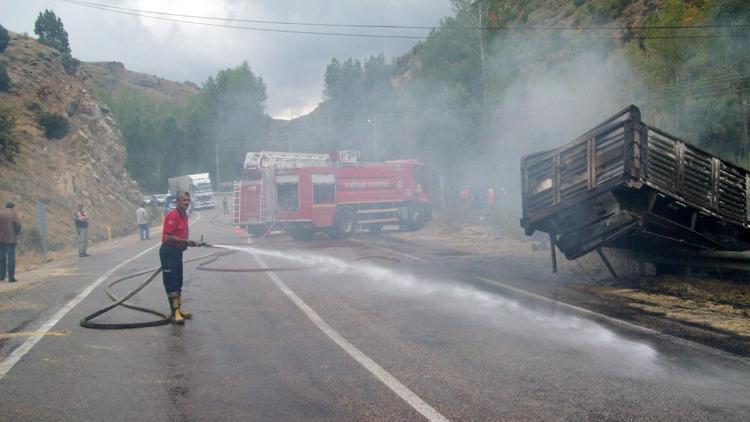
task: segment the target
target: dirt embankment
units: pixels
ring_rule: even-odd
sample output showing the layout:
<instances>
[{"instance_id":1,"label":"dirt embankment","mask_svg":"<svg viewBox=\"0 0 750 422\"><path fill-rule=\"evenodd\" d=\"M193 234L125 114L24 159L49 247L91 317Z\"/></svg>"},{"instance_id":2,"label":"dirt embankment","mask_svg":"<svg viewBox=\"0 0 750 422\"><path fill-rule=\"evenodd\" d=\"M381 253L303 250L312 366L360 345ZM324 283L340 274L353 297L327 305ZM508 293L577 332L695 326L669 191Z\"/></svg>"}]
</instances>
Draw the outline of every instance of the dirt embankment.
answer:
<instances>
[{"instance_id":1,"label":"dirt embankment","mask_svg":"<svg viewBox=\"0 0 750 422\"><path fill-rule=\"evenodd\" d=\"M24 228L24 236L19 243L20 263L28 261L40 248L40 232L38 203L46 207L46 241L48 250L55 251L74 248L75 234L72 218L76 203L82 203L91 215L90 239L97 240L132 231L134 226L134 212L136 204L141 198L138 187L125 170L126 153L121 134L109 109L94 98L85 88L83 82L90 77L82 66L72 74L68 74L63 67L60 53L24 35L11 34L10 44L0 57L5 64L10 78L10 92L0 92L0 103L10 108L16 122L15 135L21 149L13 163L0 162L0 203L14 202ZM46 113L51 113L64 118L71 129L60 140L47 138L38 118Z\"/></svg>"},{"instance_id":2,"label":"dirt embankment","mask_svg":"<svg viewBox=\"0 0 750 422\"><path fill-rule=\"evenodd\" d=\"M624 254L608 249L606 253L620 278L613 279L597 255L592 253L573 261L567 261L559 251L557 255L560 271L585 277L590 282L575 284L573 288L606 298L615 298L629 308L725 333L729 333L750 338L750 285L746 281L707 279L654 275L652 269L646 268L647 275L639 275L639 265ZM476 255L509 258L518 263L549 269L550 265L549 242L544 235L537 234L532 237L526 237L519 225L520 216L512 211L500 210L491 213L473 212L436 214L434 221L421 231L395 235L437 242L450 248Z\"/></svg>"}]
</instances>

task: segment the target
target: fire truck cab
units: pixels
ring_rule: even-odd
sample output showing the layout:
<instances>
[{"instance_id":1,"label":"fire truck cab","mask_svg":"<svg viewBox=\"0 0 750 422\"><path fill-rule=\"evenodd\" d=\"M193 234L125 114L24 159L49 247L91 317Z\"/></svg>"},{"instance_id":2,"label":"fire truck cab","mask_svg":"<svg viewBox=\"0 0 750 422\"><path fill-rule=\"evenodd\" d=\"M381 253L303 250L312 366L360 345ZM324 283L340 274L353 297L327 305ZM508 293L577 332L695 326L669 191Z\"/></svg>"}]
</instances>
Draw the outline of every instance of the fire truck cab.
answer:
<instances>
[{"instance_id":1,"label":"fire truck cab","mask_svg":"<svg viewBox=\"0 0 750 422\"><path fill-rule=\"evenodd\" d=\"M429 174L423 163L416 160L403 160L378 163L359 163L357 154L350 151L338 151L335 156L316 154L296 154L297 158L283 157L279 152L273 159L271 153L250 153L246 161L247 179L235 183L235 203L234 224L246 227L249 234L261 236L272 227L285 229L296 238L309 238L314 232L323 231L337 237L349 237L360 227L376 232L386 225L398 225L401 229L414 230L422 228L431 217L428 187L430 183Z\"/></svg>"}]
</instances>

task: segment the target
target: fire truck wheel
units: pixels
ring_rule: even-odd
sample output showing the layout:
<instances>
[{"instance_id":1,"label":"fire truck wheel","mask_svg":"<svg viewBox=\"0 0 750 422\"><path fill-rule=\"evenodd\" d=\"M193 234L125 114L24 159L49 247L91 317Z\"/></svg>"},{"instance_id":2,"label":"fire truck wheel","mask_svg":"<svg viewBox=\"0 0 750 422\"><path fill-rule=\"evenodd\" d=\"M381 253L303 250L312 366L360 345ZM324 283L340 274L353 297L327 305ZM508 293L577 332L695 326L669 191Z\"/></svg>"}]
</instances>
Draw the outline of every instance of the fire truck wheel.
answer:
<instances>
[{"instance_id":1,"label":"fire truck wheel","mask_svg":"<svg viewBox=\"0 0 750 422\"><path fill-rule=\"evenodd\" d=\"M254 237L260 237L264 235L267 229L267 225L248 225L247 228L247 233Z\"/></svg>"},{"instance_id":2,"label":"fire truck wheel","mask_svg":"<svg viewBox=\"0 0 750 422\"><path fill-rule=\"evenodd\" d=\"M354 210L350 208L342 208L338 210L335 221L336 234L338 238L342 238L349 237L353 235L356 228L356 214Z\"/></svg>"},{"instance_id":3,"label":"fire truck wheel","mask_svg":"<svg viewBox=\"0 0 750 422\"><path fill-rule=\"evenodd\" d=\"M420 206L414 206L409 213L409 228L412 230L418 230L424 227L426 220L425 210Z\"/></svg>"}]
</instances>

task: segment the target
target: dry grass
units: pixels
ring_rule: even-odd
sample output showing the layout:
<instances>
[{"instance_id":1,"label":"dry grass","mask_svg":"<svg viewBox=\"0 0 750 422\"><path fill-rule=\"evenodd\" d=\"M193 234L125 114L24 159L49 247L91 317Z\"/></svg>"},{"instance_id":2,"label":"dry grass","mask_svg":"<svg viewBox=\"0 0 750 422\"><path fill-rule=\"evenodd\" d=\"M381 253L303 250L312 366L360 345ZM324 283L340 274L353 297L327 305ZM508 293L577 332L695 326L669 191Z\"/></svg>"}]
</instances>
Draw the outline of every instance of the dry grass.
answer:
<instances>
[{"instance_id":1,"label":"dry grass","mask_svg":"<svg viewBox=\"0 0 750 422\"><path fill-rule=\"evenodd\" d=\"M671 280L662 283L662 286L672 293L657 293L638 289L605 287L590 287L592 291L607 296L613 296L625 299L629 302L627 306L650 313L664 316L672 319L679 320L710 327L744 336L750 336L750 312L747 305L722 303L707 298L717 296L709 290L689 288L684 283L677 280ZM747 295L747 287L744 290L738 287L735 298L741 300ZM724 288L718 289L724 291L729 290Z\"/></svg>"}]
</instances>

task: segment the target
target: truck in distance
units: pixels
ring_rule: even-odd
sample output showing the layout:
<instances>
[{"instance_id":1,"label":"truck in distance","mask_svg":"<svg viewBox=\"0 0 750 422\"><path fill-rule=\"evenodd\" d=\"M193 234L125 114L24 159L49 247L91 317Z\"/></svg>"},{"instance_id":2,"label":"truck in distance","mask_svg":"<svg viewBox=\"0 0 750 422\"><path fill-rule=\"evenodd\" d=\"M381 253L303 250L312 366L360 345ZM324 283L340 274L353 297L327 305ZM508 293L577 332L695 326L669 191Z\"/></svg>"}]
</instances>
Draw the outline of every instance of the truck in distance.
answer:
<instances>
[{"instance_id":1,"label":"truck in distance","mask_svg":"<svg viewBox=\"0 0 750 422\"><path fill-rule=\"evenodd\" d=\"M191 197L191 209L215 208L212 184L209 173L199 173L169 178L168 181L170 191L174 193L181 191L186 191L190 193Z\"/></svg>"}]
</instances>

